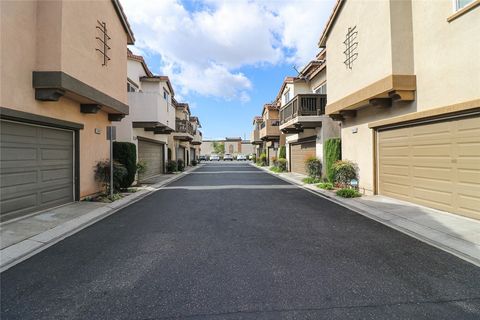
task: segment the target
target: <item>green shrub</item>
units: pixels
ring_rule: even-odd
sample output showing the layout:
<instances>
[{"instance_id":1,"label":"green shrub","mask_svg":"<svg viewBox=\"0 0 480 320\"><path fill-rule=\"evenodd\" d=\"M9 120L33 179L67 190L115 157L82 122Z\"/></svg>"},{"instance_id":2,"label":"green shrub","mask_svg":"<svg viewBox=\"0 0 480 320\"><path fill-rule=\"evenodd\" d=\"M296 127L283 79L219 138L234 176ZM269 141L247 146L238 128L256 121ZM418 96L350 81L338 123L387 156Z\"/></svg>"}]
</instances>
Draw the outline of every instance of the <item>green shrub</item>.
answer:
<instances>
[{"instance_id":1,"label":"green shrub","mask_svg":"<svg viewBox=\"0 0 480 320\"><path fill-rule=\"evenodd\" d=\"M252 155L251 159L253 163L256 163L256 154L252 154Z\"/></svg>"},{"instance_id":2,"label":"green shrub","mask_svg":"<svg viewBox=\"0 0 480 320\"><path fill-rule=\"evenodd\" d=\"M259 158L259 165L262 166L266 166L267 164L267 157L265 153L262 153Z\"/></svg>"},{"instance_id":3,"label":"green shrub","mask_svg":"<svg viewBox=\"0 0 480 320\"><path fill-rule=\"evenodd\" d=\"M333 188L334 188L332 183L330 182L324 182L320 183L316 186L319 188L327 190L333 190Z\"/></svg>"},{"instance_id":4,"label":"green shrub","mask_svg":"<svg viewBox=\"0 0 480 320\"><path fill-rule=\"evenodd\" d=\"M321 179L317 177L308 177L301 180L303 181L301 182L309 184L313 184L321 182Z\"/></svg>"},{"instance_id":5,"label":"green shrub","mask_svg":"<svg viewBox=\"0 0 480 320\"><path fill-rule=\"evenodd\" d=\"M355 189L348 188L344 188L337 191L336 194L337 195L344 198L348 198L361 197L361 194Z\"/></svg>"},{"instance_id":6,"label":"green shrub","mask_svg":"<svg viewBox=\"0 0 480 320\"><path fill-rule=\"evenodd\" d=\"M278 161L277 157L273 156L271 159L271 163L270 164L276 167L277 167L277 163L278 165L277 161Z\"/></svg>"},{"instance_id":7,"label":"green shrub","mask_svg":"<svg viewBox=\"0 0 480 320\"><path fill-rule=\"evenodd\" d=\"M177 171L178 170L178 166L176 161L174 160L169 160L167 163L166 170L167 168L167 173L172 173Z\"/></svg>"},{"instance_id":8,"label":"green shrub","mask_svg":"<svg viewBox=\"0 0 480 320\"><path fill-rule=\"evenodd\" d=\"M139 161L137 164L137 172L138 174L142 174L146 172L147 168L147 165L145 161Z\"/></svg>"},{"instance_id":9,"label":"green shrub","mask_svg":"<svg viewBox=\"0 0 480 320\"><path fill-rule=\"evenodd\" d=\"M284 158L279 158L277 161L277 167L279 168L280 172L283 172L287 171L287 160Z\"/></svg>"},{"instance_id":10,"label":"green shrub","mask_svg":"<svg viewBox=\"0 0 480 320\"><path fill-rule=\"evenodd\" d=\"M305 160L305 167L309 177L315 178L319 178L321 177L322 165L320 160L315 157L310 157Z\"/></svg>"},{"instance_id":11,"label":"green shrub","mask_svg":"<svg viewBox=\"0 0 480 320\"><path fill-rule=\"evenodd\" d=\"M110 189L110 161L106 160L104 161L100 161L96 164L95 171L95 180L102 184L105 193L109 193ZM128 173L126 168L120 163L114 160L113 165L113 188L114 192L121 189L122 182L125 177Z\"/></svg>"},{"instance_id":12,"label":"green shrub","mask_svg":"<svg viewBox=\"0 0 480 320\"><path fill-rule=\"evenodd\" d=\"M276 166L271 166L269 170L276 173L280 173L281 172L280 168Z\"/></svg>"},{"instance_id":13,"label":"green shrub","mask_svg":"<svg viewBox=\"0 0 480 320\"><path fill-rule=\"evenodd\" d=\"M127 174L119 182L120 188L125 189L131 186L135 179L137 171L137 162L136 148L135 144L128 142L113 142L113 159L125 167Z\"/></svg>"},{"instance_id":14,"label":"green shrub","mask_svg":"<svg viewBox=\"0 0 480 320\"><path fill-rule=\"evenodd\" d=\"M279 153L279 158L282 159L286 159L286 146L280 146Z\"/></svg>"},{"instance_id":15,"label":"green shrub","mask_svg":"<svg viewBox=\"0 0 480 320\"><path fill-rule=\"evenodd\" d=\"M191 163L192 166L196 166L197 164L197 160L192 160Z\"/></svg>"},{"instance_id":16,"label":"green shrub","mask_svg":"<svg viewBox=\"0 0 480 320\"><path fill-rule=\"evenodd\" d=\"M177 162L177 170L180 171L184 171L185 167L184 161L182 159L178 159Z\"/></svg>"},{"instance_id":17,"label":"green shrub","mask_svg":"<svg viewBox=\"0 0 480 320\"><path fill-rule=\"evenodd\" d=\"M325 175L329 182L335 182L335 173L333 169L333 165L339 160L341 159L341 138L333 138L331 139L327 139L324 144L324 155Z\"/></svg>"},{"instance_id":18,"label":"green shrub","mask_svg":"<svg viewBox=\"0 0 480 320\"><path fill-rule=\"evenodd\" d=\"M341 187L344 188L349 186L352 179L357 179L357 172L358 170L356 164L348 160L340 160L336 161L332 167L334 172L335 182L337 184Z\"/></svg>"}]
</instances>

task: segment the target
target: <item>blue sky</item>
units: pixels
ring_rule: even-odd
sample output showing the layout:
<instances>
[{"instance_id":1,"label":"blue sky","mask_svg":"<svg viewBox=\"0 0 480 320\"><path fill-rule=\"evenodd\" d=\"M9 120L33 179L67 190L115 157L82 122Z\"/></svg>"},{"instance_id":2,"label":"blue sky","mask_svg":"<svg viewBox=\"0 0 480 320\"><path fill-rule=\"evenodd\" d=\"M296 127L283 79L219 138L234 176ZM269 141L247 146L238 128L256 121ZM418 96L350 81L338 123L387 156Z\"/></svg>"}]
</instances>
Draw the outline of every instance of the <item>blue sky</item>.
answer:
<instances>
[{"instance_id":1,"label":"blue sky","mask_svg":"<svg viewBox=\"0 0 480 320\"><path fill-rule=\"evenodd\" d=\"M218 138L238 136L249 139L252 128L252 117L260 114L264 103L271 102L275 97L285 76L297 75L292 66L301 67L313 58L318 51L317 42L334 4L334 0L310 1L200 0L185 1L175 0L150 1L130 0L121 0L136 38L135 46L130 48L136 53L143 55L152 71L157 74L168 75L172 82L177 100L189 103L193 114L199 117L203 127L204 138Z\"/></svg>"}]
</instances>

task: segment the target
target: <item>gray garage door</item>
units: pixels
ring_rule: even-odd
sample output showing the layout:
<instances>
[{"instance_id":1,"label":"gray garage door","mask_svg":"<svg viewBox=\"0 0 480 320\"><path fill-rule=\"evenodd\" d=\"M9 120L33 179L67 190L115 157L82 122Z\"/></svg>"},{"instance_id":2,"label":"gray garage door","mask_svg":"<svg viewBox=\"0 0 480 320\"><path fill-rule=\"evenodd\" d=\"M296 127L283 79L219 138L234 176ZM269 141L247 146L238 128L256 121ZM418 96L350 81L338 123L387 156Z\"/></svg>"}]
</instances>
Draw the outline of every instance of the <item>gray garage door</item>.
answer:
<instances>
[{"instance_id":1,"label":"gray garage door","mask_svg":"<svg viewBox=\"0 0 480 320\"><path fill-rule=\"evenodd\" d=\"M2 221L17 217L26 214L74 201L74 135L73 131L37 126L15 122L1 121L0 150L0 200L0 217Z\"/></svg>"},{"instance_id":2,"label":"gray garage door","mask_svg":"<svg viewBox=\"0 0 480 320\"><path fill-rule=\"evenodd\" d=\"M177 156L177 160L181 160L185 162L185 148L183 147L179 147L178 149Z\"/></svg>"},{"instance_id":3,"label":"gray garage door","mask_svg":"<svg viewBox=\"0 0 480 320\"><path fill-rule=\"evenodd\" d=\"M146 163L146 171L138 177L141 180L163 173L163 144L156 143L148 141L140 140L138 142L138 154L139 160Z\"/></svg>"}]
</instances>

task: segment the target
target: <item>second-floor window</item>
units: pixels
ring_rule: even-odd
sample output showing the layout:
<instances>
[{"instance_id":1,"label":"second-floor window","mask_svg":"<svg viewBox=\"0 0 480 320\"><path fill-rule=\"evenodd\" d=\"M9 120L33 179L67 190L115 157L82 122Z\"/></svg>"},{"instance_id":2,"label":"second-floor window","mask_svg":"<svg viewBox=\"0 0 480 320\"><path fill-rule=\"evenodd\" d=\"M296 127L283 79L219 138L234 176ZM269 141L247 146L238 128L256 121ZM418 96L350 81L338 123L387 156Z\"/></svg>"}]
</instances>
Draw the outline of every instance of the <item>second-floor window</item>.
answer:
<instances>
[{"instance_id":1,"label":"second-floor window","mask_svg":"<svg viewBox=\"0 0 480 320\"><path fill-rule=\"evenodd\" d=\"M290 100L290 90L288 90L288 91L284 93L284 102L285 104L289 102Z\"/></svg>"},{"instance_id":2,"label":"second-floor window","mask_svg":"<svg viewBox=\"0 0 480 320\"><path fill-rule=\"evenodd\" d=\"M465 7L471 3L472 3L476 0L454 0L455 8L456 12L457 11Z\"/></svg>"},{"instance_id":3,"label":"second-floor window","mask_svg":"<svg viewBox=\"0 0 480 320\"><path fill-rule=\"evenodd\" d=\"M321 94L327 94L327 84L325 83L321 85L314 90L314 93Z\"/></svg>"},{"instance_id":4,"label":"second-floor window","mask_svg":"<svg viewBox=\"0 0 480 320\"><path fill-rule=\"evenodd\" d=\"M127 92L135 92L137 91L134 85L133 85L129 82L127 82Z\"/></svg>"},{"instance_id":5,"label":"second-floor window","mask_svg":"<svg viewBox=\"0 0 480 320\"><path fill-rule=\"evenodd\" d=\"M169 93L168 92L164 90L163 94L165 101L167 101L168 103L169 99Z\"/></svg>"}]
</instances>

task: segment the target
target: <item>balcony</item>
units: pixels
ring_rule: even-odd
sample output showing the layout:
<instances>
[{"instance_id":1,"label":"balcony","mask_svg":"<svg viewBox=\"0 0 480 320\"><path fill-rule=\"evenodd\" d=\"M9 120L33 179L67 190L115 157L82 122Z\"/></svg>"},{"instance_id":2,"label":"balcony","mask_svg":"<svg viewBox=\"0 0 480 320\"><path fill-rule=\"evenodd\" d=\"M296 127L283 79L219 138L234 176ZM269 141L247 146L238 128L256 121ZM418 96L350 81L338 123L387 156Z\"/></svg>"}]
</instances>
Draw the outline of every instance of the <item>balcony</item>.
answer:
<instances>
[{"instance_id":1,"label":"balcony","mask_svg":"<svg viewBox=\"0 0 480 320\"><path fill-rule=\"evenodd\" d=\"M261 140L268 141L275 140L279 140L280 134L279 126L280 122L278 119L269 119L267 120L262 122L260 126L259 137Z\"/></svg>"},{"instance_id":2,"label":"balcony","mask_svg":"<svg viewBox=\"0 0 480 320\"><path fill-rule=\"evenodd\" d=\"M250 140L252 144L256 145L260 145L262 144L262 140L260 139L260 135L259 130L256 126L252 132L251 134L251 138Z\"/></svg>"},{"instance_id":3,"label":"balcony","mask_svg":"<svg viewBox=\"0 0 480 320\"><path fill-rule=\"evenodd\" d=\"M130 112L128 119L132 121L132 126L135 128L143 128L147 131L152 131L157 134L170 134L175 128L175 110L172 105L165 101L161 95L156 93L134 92L128 92L128 99L130 108Z\"/></svg>"},{"instance_id":4,"label":"balcony","mask_svg":"<svg viewBox=\"0 0 480 320\"><path fill-rule=\"evenodd\" d=\"M192 123L188 120L184 120L176 119L176 128L174 134L173 132L174 139L184 141L192 141L194 137L195 133L194 127L193 127Z\"/></svg>"},{"instance_id":5,"label":"balcony","mask_svg":"<svg viewBox=\"0 0 480 320\"><path fill-rule=\"evenodd\" d=\"M327 96L324 94L298 94L284 106L280 110L280 130L285 133L297 133L302 131L306 128L314 128L320 126L323 120L328 119L325 115L325 108L327 100Z\"/></svg>"},{"instance_id":6,"label":"balcony","mask_svg":"<svg viewBox=\"0 0 480 320\"><path fill-rule=\"evenodd\" d=\"M202 133L196 129L195 134L191 143L193 144L191 145L200 145L202 144L203 136L202 138Z\"/></svg>"}]
</instances>

